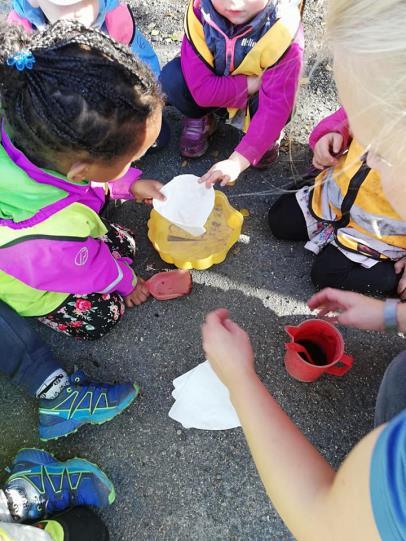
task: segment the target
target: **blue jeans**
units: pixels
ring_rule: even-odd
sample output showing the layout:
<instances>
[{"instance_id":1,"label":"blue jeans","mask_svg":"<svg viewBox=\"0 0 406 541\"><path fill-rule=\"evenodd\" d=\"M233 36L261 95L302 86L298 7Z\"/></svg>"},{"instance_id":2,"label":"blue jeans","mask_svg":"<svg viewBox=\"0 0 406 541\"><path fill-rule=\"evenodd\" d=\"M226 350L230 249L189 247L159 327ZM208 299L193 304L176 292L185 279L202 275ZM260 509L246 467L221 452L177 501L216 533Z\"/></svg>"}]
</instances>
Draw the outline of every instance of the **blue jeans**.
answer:
<instances>
[{"instance_id":1,"label":"blue jeans","mask_svg":"<svg viewBox=\"0 0 406 541\"><path fill-rule=\"evenodd\" d=\"M379 390L376 403L375 416L375 426L386 423L405 409L406 409L406 351L403 351L394 358L386 370L382 381Z\"/></svg>"},{"instance_id":2,"label":"blue jeans","mask_svg":"<svg viewBox=\"0 0 406 541\"><path fill-rule=\"evenodd\" d=\"M9 378L14 384L23 386L30 395L35 396L37 391L45 380L54 372L61 368L54 358L50 350L35 331L26 320L20 316L6 304L0 301L0 342L1 346L0 357L0 371Z\"/></svg>"}]
</instances>

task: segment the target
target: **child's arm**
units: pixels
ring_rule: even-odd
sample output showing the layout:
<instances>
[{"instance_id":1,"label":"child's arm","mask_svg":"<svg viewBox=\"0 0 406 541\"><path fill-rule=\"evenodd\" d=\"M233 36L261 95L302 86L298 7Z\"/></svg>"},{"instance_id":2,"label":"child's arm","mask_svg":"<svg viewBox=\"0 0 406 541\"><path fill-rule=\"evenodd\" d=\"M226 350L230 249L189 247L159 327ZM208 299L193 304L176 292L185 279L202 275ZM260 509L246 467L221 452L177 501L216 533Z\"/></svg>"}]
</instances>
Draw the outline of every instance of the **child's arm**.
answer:
<instances>
[{"instance_id":1,"label":"child's arm","mask_svg":"<svg viewBox=\"0 0 406 541\"><path fill-rule=\"evenodd\" d=\"M321 121L312 132L309 138L309 144L314 153L313 160L314 167L321 170L328 167L334 167L338 161L337 157L347 149L351 138L350 130L347 115L342 107L334 113Z\"/></svg>"},{"instance_id":2,"label":"child's arm","mask_svg":"<svg viewBox=\"0 0 406 541\"><path fill-rule=\"evenodd\" d=\"M186 37L184 36L181 49L181 60L182 72L189 90L197 104L201 107L206 108L216 107L221 108L229 107L242 108L246 107L248 96L247 78L245 75L229 76L218 76L201 60Z\"/></svg>"},{"instance_id":3,"label":"child's arm","mask_svg":"<svg viewBox=\"0 0 406 541\"><path fill-rule=\"evenodd\" d=\"M259 103L258 108L251 121L248 131L229 158L213 165L206 174L202 176L202 182L211 185L218 181L224 185L237 179L241 172L250 166L258 163L267 150L271 149L288 120L294 105L303 59L303 32L301 28L293 43L282 59L274 67L267 70L262 77L262 82L259 93Z\"/></svg>"}]
</instances>

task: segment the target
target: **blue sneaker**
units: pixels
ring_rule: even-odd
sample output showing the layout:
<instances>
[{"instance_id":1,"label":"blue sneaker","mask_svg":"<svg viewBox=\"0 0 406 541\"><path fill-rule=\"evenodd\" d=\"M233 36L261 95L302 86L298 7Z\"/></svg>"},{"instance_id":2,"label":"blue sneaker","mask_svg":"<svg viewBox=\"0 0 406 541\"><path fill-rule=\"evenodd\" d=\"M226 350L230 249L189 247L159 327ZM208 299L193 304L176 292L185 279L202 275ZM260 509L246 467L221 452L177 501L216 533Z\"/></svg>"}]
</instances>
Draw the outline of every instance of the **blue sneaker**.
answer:
<instances>
[{"instance_id":1,"label":"blue sneaker","mask_svg":"<svg viewBox=\"0 0 406 541\"><path fill-rule=\"evenodd\" d=\"M81 506L92 506L103 508L114 502L115 498L114 486L104 473L95 465L85 460L76 458L63 462L57 461L51 454L39 449L22 449L17 454L10 469L10 475L4 486L4 491L11 502L12 514L23 520L37 520L72 507Z\"/></svg>"},{"instance_id":2,"label":"blue sneaker","mask_svg":"<svg viewBox=\"0 0 406 541\"><path fill-rule=\"evenodd\" d=\"M102 384L90 381L87 375L79 370L70 376L70 385L64 388L56 398L51 400L41 399L39 411L39 434L42 441L60 438L77 431L83 424L102 424L112 419L126 409L138 395L140 390L138 386L130 384Z\"/></svg>"}]
</instances>

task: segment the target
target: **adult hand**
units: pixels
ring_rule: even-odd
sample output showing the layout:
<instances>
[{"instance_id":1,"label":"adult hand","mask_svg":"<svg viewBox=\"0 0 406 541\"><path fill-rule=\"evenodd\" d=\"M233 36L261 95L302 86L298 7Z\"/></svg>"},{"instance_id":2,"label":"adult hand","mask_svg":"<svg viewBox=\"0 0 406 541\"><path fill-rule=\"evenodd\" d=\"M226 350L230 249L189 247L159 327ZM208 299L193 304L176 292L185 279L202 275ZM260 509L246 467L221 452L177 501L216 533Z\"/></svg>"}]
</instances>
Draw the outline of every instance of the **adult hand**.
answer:
<instances>
[{"instance_id":1,"label":"adult hand","mask_svg":"<svg viewBox=\"0 0 406 541\"><path fill-rule=\"evenodd\" d=\"M330 132L320 138L317 142L314 148L313 164L315 168L321 170L325 168L335 166L338 160L335 156L341 152L343 143L343 137L341 134L334 132Z\"/></svg>"},{"instance_id":2,"label":"adult hand","mask_svg":"<svg viewBox=\"0 0 406 541\"><path fill-rule=\"evenodd\" d=\"M318 316L323 317L330 313L337 313L334 317L327 318L331 321L337 322L346 326L366 330L373 330L377 331L384 330L384 302L356 293L328 288L326 288L311 297L308 302L308 306L313 310L318 310Z\"/></svg>"},{"instance_id":3,"label":"adult hand","mask_svg":"<svg viewBox=\"0 0 406 541\"><path fill-rule=\"evenodd\" d=\"M161 182L154 180L144 180L138 180L133 183L130 190L136 200L139 201L157 199L163 201L167 198L160 191L163 186Z\"/></svg>"},{"instance_id":4,"label":"adult hand","mask_svg":"<svg viewBox=\"0 0 406 541\"><path fill-rule=\"evenodd\" d=\"M213 369L224 384L230 388L242 378L255 374L253 351L248 334L229 318L229 312L225 309L218 309L211 312L207 315L202 327L203 348L208 359Z\"/></svg>"},{"instance_id":5,"label":"adult hand","mask_svg":"<svg viewBox=\"0 0 406 541\"><path fill-rule=\"evenodd\" d=\"M233 152L230 158L216 163L202 176L199 182L202 183L206 183L207 188L213 186L216 182L220 182L222 186L235 182L241 172L248 168L250 166L250 162L243 156L237 152Z\"/></svg>"},{"instance_id":6,"label":"adult hand","mask_svg":"<svg viewBox=\"0 0 406 541\"><path fill-rule=\"evenodd\" d=\"M132 292L128 295L124 297L124 300L127 308L133 308L134 306L142 304L146 301L150 294L144 280L138 277L138 281L136 286Z\"/></svg>"},{"instance_id":7,"label":"adult hand","mask_svg":"<svg viewBox=\"0 0 406 541\"><path fill-rule=\"evenodd\" d=\"M247 91L249 96L256 95L254 94L258 93L262 83L262 75L260 76L247 76Z\"/></svg>"},{"instance_id":8,"label":"adult hand","mask_svg":"<svg viewBox=\"0 0 406 541\"><path fill-rule=\"evenodd\" d=\"M402 274L398 286L397 291L401 300L406 300L406 257L404 257L396 262L394 267L397 274Z\"/></svg>"}]
</instances>

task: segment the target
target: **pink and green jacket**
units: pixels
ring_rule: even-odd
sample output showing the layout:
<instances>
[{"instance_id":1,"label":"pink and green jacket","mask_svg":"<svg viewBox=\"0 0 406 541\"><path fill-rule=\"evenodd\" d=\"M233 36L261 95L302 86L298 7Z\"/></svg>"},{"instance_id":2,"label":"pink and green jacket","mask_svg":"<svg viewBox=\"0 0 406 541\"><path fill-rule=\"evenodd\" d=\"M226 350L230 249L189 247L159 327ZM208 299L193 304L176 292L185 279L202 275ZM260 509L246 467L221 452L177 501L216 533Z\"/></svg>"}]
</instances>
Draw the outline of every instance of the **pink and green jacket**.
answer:
<instances>
[{"instance_id":1,"label":"pink and green jacket","mask_svg":"<svg viewBox=\"0 0 406 541\"><path fill-rule=\"evenodd\" d=\"M110 293L117 292L125 297L134 289L137 279L131 267L132 259L113 257L103 238L107 231L99 213L105 202L105 190L102 184L94 185L87 181L80 184L72 183L56 172L38 168L20 151L13 145L3 128L1 134L0 157L0 298L23 316L40 316L48 314L62 304L70 294ZM131 199L130 188L142 173L137 169L131 168L124 177L108 184L112 199Z\"/></svg>"}]
</instances>

